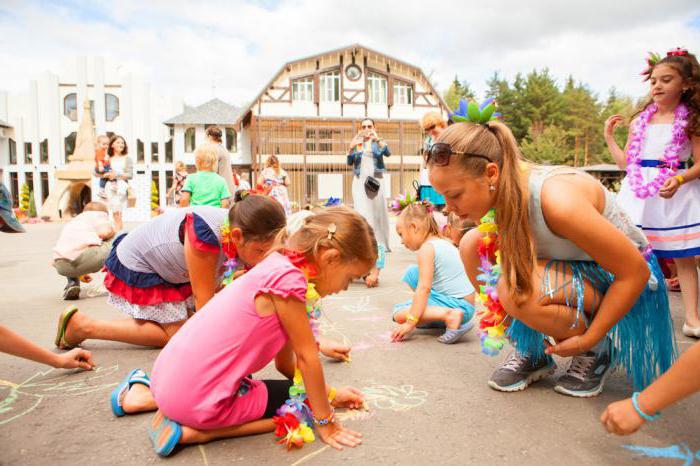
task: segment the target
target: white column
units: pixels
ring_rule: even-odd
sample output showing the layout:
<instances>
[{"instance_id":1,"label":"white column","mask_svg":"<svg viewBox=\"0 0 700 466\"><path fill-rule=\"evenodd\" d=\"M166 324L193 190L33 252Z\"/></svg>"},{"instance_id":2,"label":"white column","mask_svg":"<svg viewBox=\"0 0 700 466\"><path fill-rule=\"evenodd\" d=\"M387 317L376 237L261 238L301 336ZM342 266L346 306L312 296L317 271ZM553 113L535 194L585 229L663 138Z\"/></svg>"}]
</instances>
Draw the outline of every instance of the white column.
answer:
<instances>
[{"instance_id":1,"label":"white column","mask_svg":"<svg viewBox=\"0 0 700 466\"><path fill-rule=\"evenodd\" d=\"M41 83L44 88L42 93L48 97L45 102L41 99L42 91L40 88L39 92L39 106L41 113L46 112L48 123L47 131L42 133L48 137L49 161L52 166L62 166L64 163L64 153L63 140L61 132L62 102L60 94L58 76L51 73L47 73ZM78 107L80 110L80 103Z\"/></svg>"},{"instance_id":2,"label":"white column","mask_svg":"<svg viewBox=\"0 0 700 466\"><path fill-rule=\"evenodd\" d=\"M95 57L94 62L94 92L93 92L95 116L95 129L96 135L106 134L105 93L105 65L103 57Z\"/></svg>"},{"instance_id":3,"label":"white column","mask_svg":"<svg viewBox=\"0 0 700 466\"><path fill-rule=\"evenodd\" d=\"M145 151L144 155L145 163L151 165L153 164L152 156L151 143L154 139L154 138L151 132L151 99L150 86L147 82L143 84L142 91L141 105L143 106L141 111L143 118L143 124L141 133L143 138Z\"/></svg>"},{"instance_id":4,"label":"white column","mask_svg":"<svg viewBox=\"0 0 700 466\"><path fill-rule=\"evenodd\" d=\"M0 120L4 121L4 122L9 124L8 111L8 93L5 91L0 91Z\"/></svg>"},{"instance_id":5,"label":"white column","mask_svg":"<svg viewBox=\"0 0 700 466\"><path fill-rule=\"evenodd\" d=\"M78 122L82 121L83 113L83 104L85 99L89 99L87 84L87 61L86 57L82 56L77 58L76 63L76 78L77 110Z\"/></svg>"}]
</instances>

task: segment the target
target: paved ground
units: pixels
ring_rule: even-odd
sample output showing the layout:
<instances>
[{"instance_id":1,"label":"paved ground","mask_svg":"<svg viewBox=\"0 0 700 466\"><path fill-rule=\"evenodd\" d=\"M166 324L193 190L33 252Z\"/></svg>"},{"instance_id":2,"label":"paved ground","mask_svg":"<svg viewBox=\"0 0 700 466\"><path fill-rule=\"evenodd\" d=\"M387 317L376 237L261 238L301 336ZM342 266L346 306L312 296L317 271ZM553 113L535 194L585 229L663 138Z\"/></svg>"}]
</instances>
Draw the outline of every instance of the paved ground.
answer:
<instances>
[{"instance_id":1,"label":"paved ground","mask_svg":"<svg viewBox=\"0 0 700 466\"><path fill-rule=\"evenodd\" d=\"M544 380L522 393L502 394L487 388L486 379L502 358L482 356L474 334L453 347L437 343L434 332L421 331L407 343L389 344L391 304L410 296L399 283L402 270L412 261L412 254L396 244L378 289L368 290L357 283L346 293L325 303L328 320L323 324L329 336L350 341L354 347L352 364L325 362L326 378L335 384L351 384L365 389L370 397L370 413L351 413L347 424L364 433L365 443L356 449L335 453L318 441L290 454L274 443L272 434L217 442L184 449L167 461L171 464L312 464L633 464L682 464L681 460L639 459L622 446L626 444L660 447L686 442L691 449L700 449L700 405L696 396L665 412L663 418L636 435L624 439L605 434L596 420L607 403L630 395L630 388L620 374L611 377L605 392L599 398L584 400L569 398L553 392L553 379ZM30 362L0 354L0 464L73 465L161 463L151 448L145 431L150 414L114 419L107 404L110 390L133 367L150 368L158 352L117 343L89 342L84 346L94 352L100 368L92 373L52 370ZM64 283L48 264L51 248L59 232L59 224L28 225L28 234L0 236L0 321L46 347L52 346L57 316L65 304L60 297ZM104 296L79 300L80 309L100 318L117 318L121 315L106 304ZM677 330L681 323L678 295L672 297ZM686 349L691 342L679 335L680 348ZM263 374L272 375L270 367Z\"/></svg>"}]
</instances>

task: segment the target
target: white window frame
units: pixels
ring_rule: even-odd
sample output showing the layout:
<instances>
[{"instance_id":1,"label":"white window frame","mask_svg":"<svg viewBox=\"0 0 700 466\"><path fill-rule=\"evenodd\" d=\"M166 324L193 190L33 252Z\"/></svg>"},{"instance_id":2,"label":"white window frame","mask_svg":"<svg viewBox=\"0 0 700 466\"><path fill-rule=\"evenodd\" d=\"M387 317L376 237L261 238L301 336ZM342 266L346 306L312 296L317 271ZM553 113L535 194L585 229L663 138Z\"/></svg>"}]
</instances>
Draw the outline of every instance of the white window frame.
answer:
<instances>
[{"instance_id":1,"label":"white window frame","mask_svg":"<svg viewBox=\"0 0 700 466\"><path fill-rule=\"evenodd\" d=\"M388 81L385 76L375 73L368 73L367 79L368 81L368 87L369 97L368 102L371 104L387 104L388 86Z\"/></svg>"},{"instance_id":2,"label":"white window frame","mask_svg":"<svg viewBox=\"0 0 700 466\"><path fill-rule=\"evenodd\" d=\"M313 102L313 95L314 91L313 86L314 82L312 77L306 77L308 78L303 78L292 81L292 100L298 102Z\"/></svg>"},{"instance_id":3,"label":"white window frame","mask_svg":"<svg viewBox=\"0 0 700 466\"><path fill-rule=\"evenodd\" d=\"M401 81L394 81L394 105L413 105L413 87L411 84Z\"/></svg>"},{"instance_id":4,"label":"white window frame","mask_svg":"<svg viewBox=\"0 0 700 466\"><path fill-rule=\"evenodd\" d=\"M321 74L320 79L320 100L324 102L339 102L340 98L340 70L336 71L333 71Z\"/></svg>"}]
</instances>

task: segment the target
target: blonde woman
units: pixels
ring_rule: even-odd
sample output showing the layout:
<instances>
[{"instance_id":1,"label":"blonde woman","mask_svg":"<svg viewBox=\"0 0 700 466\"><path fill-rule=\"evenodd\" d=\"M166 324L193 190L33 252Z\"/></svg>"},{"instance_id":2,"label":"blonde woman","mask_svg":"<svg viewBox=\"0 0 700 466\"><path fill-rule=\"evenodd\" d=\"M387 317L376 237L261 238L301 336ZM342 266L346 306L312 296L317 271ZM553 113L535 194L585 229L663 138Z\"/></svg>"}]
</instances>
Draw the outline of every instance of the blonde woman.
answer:
<instances>
[{"instance_id":1,"label":"blonde woman","mask_svg":"<svg viewBox=\"0 0 700 466\"><path fill-rule=\"evenodd\" d=\"M439 112L427 112L421 119L420 123L425 135L423 150L424 156L429 151L435 141L448 125ZM428 177L428 170L424 158L421 164L418 193L419 200L427 200L436 207L441 208L445 205L445 198L433 188Z\"/></svg>"},{"instance_id":2,"label":"blonde woman","mask_svg":"<svg viewBox=\"0 0 700 466\"><path fill-rule=\"evenodd\" d=\"M214 172L216 168L218 157L218 149L214 143L205 143L198 147L195 152L195 162L198 172L188 177L182 190L182 197L180 201L180 206L183 207L201 205L228 208L231 195L226 182L223 177Z\"/></svg>"},{"instance_id":3,"label":"blonde woman","mask_svg":"<svg viewBox=\"0 0 700 466\"><path fill-rule=\"evenodd\" d=\"M265 162L265 168L261 173L258 179L258 185L263 185L267 191L269 188L269 195L278 201L283 207L287 216L291 215L291 206L288 194L289 179L286 171L280 167L279 159L274 155L270 155Z\"/></svg>"}]
</instances>

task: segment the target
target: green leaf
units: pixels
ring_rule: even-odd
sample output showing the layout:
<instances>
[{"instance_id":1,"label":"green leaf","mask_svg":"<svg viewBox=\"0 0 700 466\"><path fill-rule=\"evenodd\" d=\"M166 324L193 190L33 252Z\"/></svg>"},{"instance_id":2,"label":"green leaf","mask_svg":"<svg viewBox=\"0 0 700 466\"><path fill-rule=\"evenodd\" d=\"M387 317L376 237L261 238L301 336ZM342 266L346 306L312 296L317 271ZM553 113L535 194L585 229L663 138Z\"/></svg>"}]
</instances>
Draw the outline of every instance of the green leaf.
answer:
<instances>
[{"instance_id":1,"label":"green leaf","mask_svg":"<svg viewBox=\"0 0 700 466\"><path fill-rule=\"evenodd\" d=\"M467 112L468 114L469 120L475 123L479 123L480 115L481 115L477 103L473 101L471 101L468 106Z\"/></svg>"},{"instance_id":2,"label":"green leaf","mask_svg":"<svg viewBox=\"0 0 700 466\"><path fill-rule=\"evenodd\" d=\"M462 122L468 122L470 121L469 118L459 115L452 115L451 118L455 123Z\"/></svg>"},{"instance_id":3,"label":"green leaf","mask_svg":"<svg viewBox=\"0 0 700 466\"><path fill-rule=\"evenodd\" d=\"M486 123L491 120L492 115L495 111L495 106L492 104L488 104L481 112L481 119L480 123Z\"/></svg>"}]
</instances>

